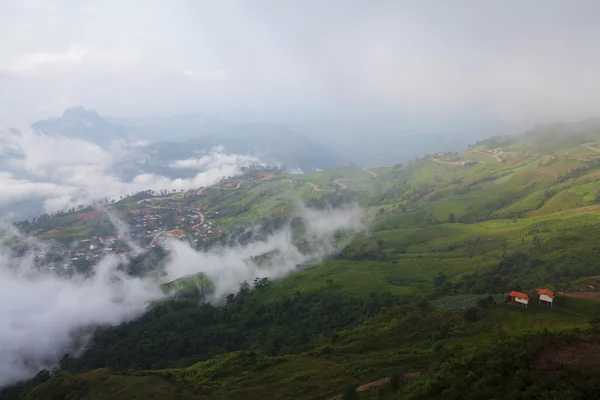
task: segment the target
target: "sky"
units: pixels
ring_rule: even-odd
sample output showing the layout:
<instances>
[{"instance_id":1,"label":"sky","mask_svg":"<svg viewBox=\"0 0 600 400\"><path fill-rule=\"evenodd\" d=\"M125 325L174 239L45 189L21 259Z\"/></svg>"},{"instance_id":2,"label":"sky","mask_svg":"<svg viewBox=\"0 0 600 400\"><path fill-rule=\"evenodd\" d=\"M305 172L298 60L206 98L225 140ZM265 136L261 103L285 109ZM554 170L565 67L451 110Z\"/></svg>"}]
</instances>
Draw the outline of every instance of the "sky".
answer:
<instances>
[{"instance_id":1,"label":"sky","mask_svg":"<svg viewBox=\"0 0 600 400\"><path fill-rule=\"evenodd\" d=\"M11 39L2 41L0 55L0 125L29 123L36 119L60 113L66 106L81 105L114 116L243 110L302 115L351 115L381 112L493 114L509 119L560 120L596 116L600 102L600 81L595 77L600 65L600 24L596 23L600 8L599 1L519 0L488 2L469 0L399 1L307 0L303 1L231 0L214 1L104 0L52 0L0 0L0 37Z\"/></svg>"}]
</instances>

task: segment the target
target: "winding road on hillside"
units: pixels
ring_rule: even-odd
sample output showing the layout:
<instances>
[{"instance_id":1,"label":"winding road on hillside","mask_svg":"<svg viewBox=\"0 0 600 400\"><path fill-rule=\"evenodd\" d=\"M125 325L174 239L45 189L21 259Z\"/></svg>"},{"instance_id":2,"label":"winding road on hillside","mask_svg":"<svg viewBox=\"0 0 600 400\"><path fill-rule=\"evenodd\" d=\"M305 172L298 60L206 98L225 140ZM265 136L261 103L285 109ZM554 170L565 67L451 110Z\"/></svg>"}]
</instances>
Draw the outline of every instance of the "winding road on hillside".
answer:
<instances>
[{"instance_id":1,"label":"winding road on hillside","mask_svg":"<svg viewBox=\"0 0 600 400\"><path fill-rule=\"evenodd\" d=\"M363 171L368 173L371 174L373 178L375 178L379 175L373 171L372 171L367 168L363 168Z\"/></svg>"},{"instance_id":2,"label":"winding road on hillside","mask_svg":"<svg viewBox=\"0 0 600 400\"><path fill-rule=\"evenodd\" d=\"M340 181L354 181L357 179L349 178L341 178L333 181L336 185L338 185L340 190L347 189L347 185ZM318 187L315 183L304 181L301 182L304 183L312 187L314 191L319 192L332 192L335 190L329 189L322 189ZM375 178L378 176L377 173L366 168L361 169ZM295 182L289 179L283 179L280 181L289 183L293 183Z\"/></svg>"},{"instance_id":3,"label":"winding road on hillside","mask_svg":"<svg viewBox=\"0 0 600 400\"><path fill-rule=\"evenodd\" d=\"M592 145L599 144L600 144L599 142L589 142L591 143L582 144L582 146L586 148L595 152L600 153L600 148L595 147Z\"/></svg>"},{"instance_id":4,"label":"winding road on hillside","mask_svg":"<svg viewBox=\"0 0 600 400\"><path fill-rule=\"evenodd\" d=\"M494 154L483 152L478 153L481 154L482 154L495 159L498 163L500 163L504 160L497 155L499 154Z\"/></svg>"}]
</instances>

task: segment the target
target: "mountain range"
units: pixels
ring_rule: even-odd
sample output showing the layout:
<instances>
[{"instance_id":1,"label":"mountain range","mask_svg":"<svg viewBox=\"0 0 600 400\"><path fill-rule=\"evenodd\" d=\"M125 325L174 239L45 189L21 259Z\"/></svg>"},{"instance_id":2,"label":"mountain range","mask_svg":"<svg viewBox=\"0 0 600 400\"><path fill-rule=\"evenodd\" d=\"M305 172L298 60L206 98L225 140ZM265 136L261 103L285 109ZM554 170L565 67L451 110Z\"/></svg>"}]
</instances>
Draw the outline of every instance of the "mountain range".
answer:
<instances>
[{"instance_id":1,"label":"mountain range","mask_svg":"<svg viewBox=\"0 0 600 400\"><path fill-rule=\"evenodd\" d=\"M281 124L265 122L242 124L225 123L221 120L200 115L188 115L165 118L104 118L94 110L87 110L83 107L67 108L60 117L33 122L32 127L36 132L54 136L64 136L88 141L107 149L112 141L132 141L141 140L150 141L149 145L141 150L148 158L144 168L162 169L174 161L202 156L217 146L223 146L225 152L230 153L258 156L265 163L282 165L289 170L306 171L313 171L342 165L348 162L343 156L303 134ZM153 169L145 172L155 172ZM185 140L176 139L189 138Z\"/></svg>"}]
</instances>

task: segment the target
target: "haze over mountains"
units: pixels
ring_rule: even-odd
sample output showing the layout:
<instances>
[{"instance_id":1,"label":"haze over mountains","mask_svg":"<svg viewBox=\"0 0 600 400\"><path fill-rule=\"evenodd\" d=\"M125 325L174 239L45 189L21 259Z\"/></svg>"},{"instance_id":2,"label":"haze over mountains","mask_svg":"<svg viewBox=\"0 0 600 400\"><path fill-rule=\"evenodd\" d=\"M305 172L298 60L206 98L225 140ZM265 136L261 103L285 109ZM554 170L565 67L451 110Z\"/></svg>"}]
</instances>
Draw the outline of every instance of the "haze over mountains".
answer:
<instances>
[{"instance_id":1,"label":"haze over mountains","mask_svg":"<svg viewBox=\"0 0 600 400\"><path fill-rule=\"evenodd\" d=\"M592 0L449 1L187 0L0 0L0 249L0 400L221 400L225 399L464 400L595 399L600 397L600 59L600 2Z\"/></svg>"},{"instance_id":2,"label":"haze over mountains","mask_svg":"<svg viewBox=\"0 0 600 400\"><path fill-rule=\"evenodd\" d=\"M115 119L110 120L102 117L94 110L87 110L81 107L67 108L61 117L43 120L33 123L32 127L36 132L52 136L62 136L87 141L107 149L114 140L132 142L144 140L143 151L148 157L147 164L156 166L167 165L177 160L201 156L217 146L222 146L231 153L254 155L261 158L265 163L280 164L291 170L312 171L340 165L348 161L331 149L319 144L306 136L283 125L272 123L258 123L240 124L228 123L198 115L192 115L164 118L151 118Z\"/></svg>"},{"instance_id":3,"label":"haze over mountains","mask_svg":"<svg viewBox=\"0 0 600 400\"><path fill-rule=\"evenodd\" d=\"M152 189L161 185L168 189L185 189L212 183L219 177L235 174L239 165L259 163L279 166L292 173L307 173L355 163L366 166L393 164L430 152L457 150L492 133L505 132L506 126L488 119L448 120L449 126L443 127L439 118L423 125L422 119L404 115L402 123L393 124L389 117L382 117L378 123L351 118L346 124L330 120L298 123L263 122L247 115L248 120L195 114L161 117L112 118L102 116L95 110L78 106L65 109L62 115L34 122L29 129L12 129L1 132L0 164L5 175L5 191L0 206L12 219L47 211L53 211L108 198L113 199L136 190ZM487 128L482 127L486 121L490 122ZM211 179L199 179L200 174ZM450 131L453 125L459 130Z\"/></svg>"}]
</instances>

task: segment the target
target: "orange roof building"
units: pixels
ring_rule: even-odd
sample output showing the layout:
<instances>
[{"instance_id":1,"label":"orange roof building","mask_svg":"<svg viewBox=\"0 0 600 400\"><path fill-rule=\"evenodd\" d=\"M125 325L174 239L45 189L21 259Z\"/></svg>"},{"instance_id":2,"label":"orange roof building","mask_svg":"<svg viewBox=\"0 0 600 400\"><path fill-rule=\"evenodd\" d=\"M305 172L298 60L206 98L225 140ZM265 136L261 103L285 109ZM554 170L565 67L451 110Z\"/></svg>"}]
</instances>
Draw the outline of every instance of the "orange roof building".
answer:
<instances>
[{"instance_id":1,"label":"orange roof building","mask_svg":"<svg viewBox=\"0 0 600 400\"><path fill-rule=\"evenodd\" d=\"M539 289L538 292L539 295L546 295L552 298L554 298L555 297L554 292L548 289Z\"/></svg>"},{"instance_id":2,"label":"orange roof building","mask_svg":"<svg viewBox=\"0 0 600 400\"><path fill-rule=\"evenodd\" d=\"M538 292L540 305L543 302L548 303L552 306L554 298L555 297L554 292L548 289L539 289Z\"/></svg>"},{"instance_id":3,"label":"orange roof building","mask_svg":"<svg viewBox=\"0 0 600 400\"><path fill-rule=\"evenodd\" d=\"M520 292L515 291L511 291L509 294L510 297L516 297L528 300L529 298L527 294Z\"/></svg>"},{"instance_id":4,"label":"orange roof building","mask_svg":"<svg viewBox=\"0 0 600 400\"><path fill-rule=\"evenodd\" d=\"M519 303L525 306L527 306L528 302L529 302L529 298L527 294L515 291L511 291L508 296L510 296L512 301Z\"/></svg>"}]
</instances>

